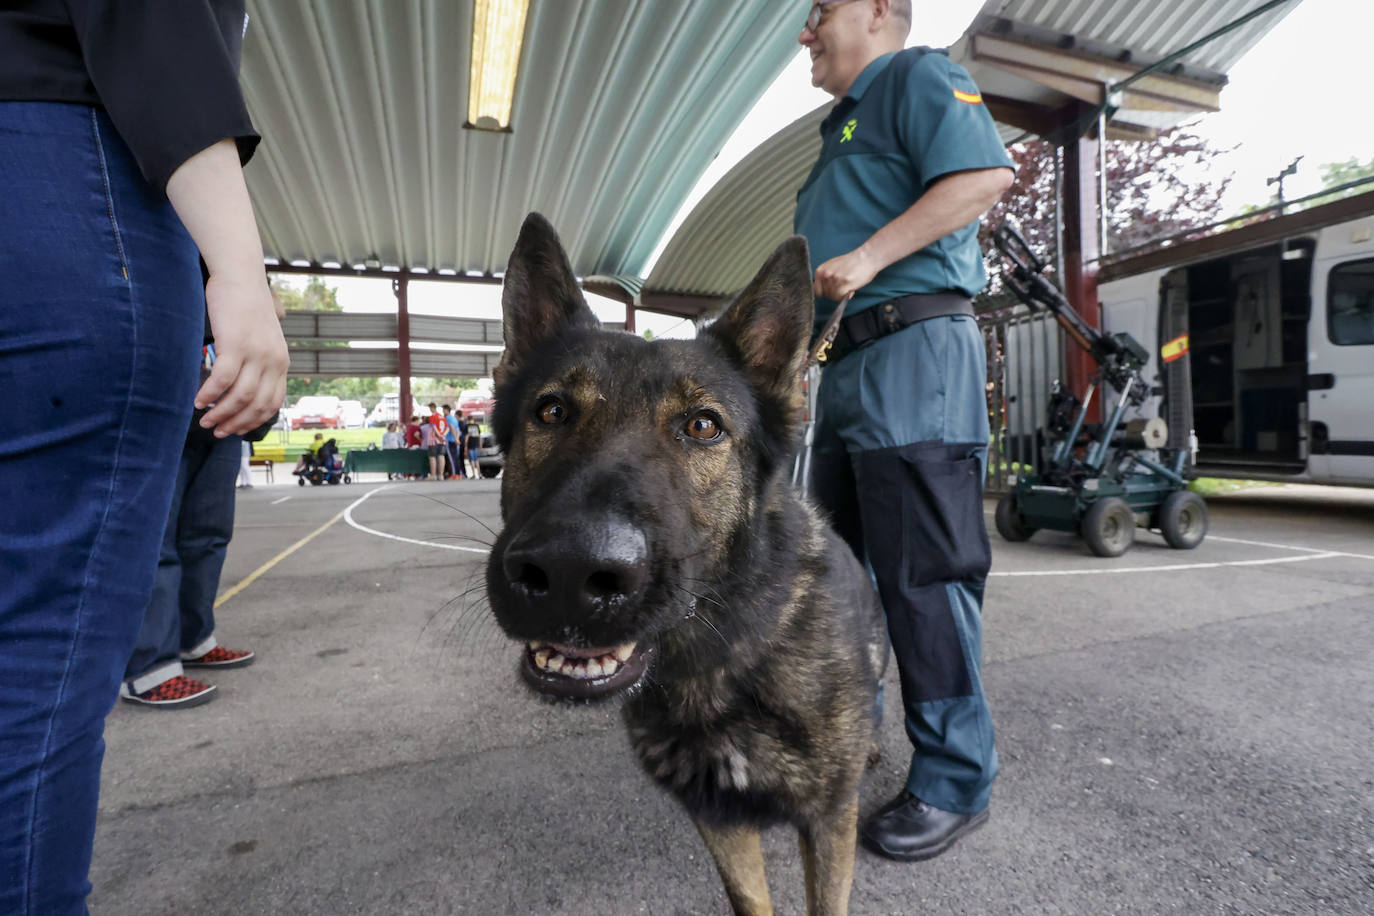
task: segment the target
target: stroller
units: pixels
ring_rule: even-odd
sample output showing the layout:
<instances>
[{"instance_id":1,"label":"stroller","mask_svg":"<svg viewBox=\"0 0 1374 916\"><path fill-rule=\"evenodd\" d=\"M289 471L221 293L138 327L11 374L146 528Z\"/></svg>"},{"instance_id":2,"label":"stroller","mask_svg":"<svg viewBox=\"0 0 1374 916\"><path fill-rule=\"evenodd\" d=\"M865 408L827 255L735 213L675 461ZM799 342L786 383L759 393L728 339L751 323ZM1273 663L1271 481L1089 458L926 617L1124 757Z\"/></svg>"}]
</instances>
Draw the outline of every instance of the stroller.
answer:
<instances>
[{"instance_id":1,"label":"stroller","mask_svg":"<svg viewBox=\"0 0 1374 916\"><path fill-rule=\"evenodd\" d=\"M341 482L352 482L344 472L344 462L339 458L336 440L331 437L315 454L307 451L302 454L302 467L294 472L298 477L298 485L303 486L308 482L316 486L326 483L336 485Z\"/></svg>"}]
</instances>

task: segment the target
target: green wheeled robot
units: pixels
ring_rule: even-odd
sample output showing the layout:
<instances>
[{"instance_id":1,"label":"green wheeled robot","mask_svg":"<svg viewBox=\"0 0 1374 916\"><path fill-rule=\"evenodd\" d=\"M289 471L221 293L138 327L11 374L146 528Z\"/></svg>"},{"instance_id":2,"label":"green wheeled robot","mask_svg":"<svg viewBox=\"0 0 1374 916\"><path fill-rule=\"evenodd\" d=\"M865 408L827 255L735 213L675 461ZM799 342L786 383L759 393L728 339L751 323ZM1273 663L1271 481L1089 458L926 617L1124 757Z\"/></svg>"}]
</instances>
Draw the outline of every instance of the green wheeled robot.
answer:
<instances>
[{"instance_id":1,"label":"green wheeled robot","mask_svg":"<svg viewBox=\"0 0 1374 916\"><path fill-rule=\"evenodd\" d=\"M1055 381L1043 434L1045 457L1040 471L1020 474L997 506L995 521L998 532L1008 541L1025 541L1041 528L1080 534L1094 554L1105 557L1119 556L1132 546L1138 526L1158 530L1170 548L1193 549L1204 539L1209 522L1205 501L1186 487L1193 456L1185 440L1170 449L1167 424L1159 417L1122 422L1128 410L1144 405L1153 392L1140 375L1150 353L1128 333L1105 334L1087 324L1043 274L1044 267L1013 227L1005 223L994 232L994 242L1005 261L1003 283L1034 312L1048 309L1073 343L1089 354L1099 368L1081 400ZM1115 400L1104 404L1105 423L1084 423L1095 393Z\"/></svg>"}]
</instances>

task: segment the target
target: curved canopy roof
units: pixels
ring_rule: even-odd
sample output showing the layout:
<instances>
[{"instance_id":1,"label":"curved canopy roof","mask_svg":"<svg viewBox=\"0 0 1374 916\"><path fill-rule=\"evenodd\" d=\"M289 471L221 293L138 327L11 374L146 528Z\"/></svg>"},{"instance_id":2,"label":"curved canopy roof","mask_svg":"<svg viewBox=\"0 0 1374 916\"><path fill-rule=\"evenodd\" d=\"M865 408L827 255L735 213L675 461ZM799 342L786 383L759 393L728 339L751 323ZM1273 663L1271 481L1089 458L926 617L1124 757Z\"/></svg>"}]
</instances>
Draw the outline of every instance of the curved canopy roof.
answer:
<instances>
[{"instance_id":1,"label":"curved canopy roof","mask_svg":"<svg viewBox=\"0 0 1374 916\"><path fill-rule=\"evenodd\" d=\"M268 257L280 263L382 267L446 273L499 274L526 212L539 209L559 228L577 274L640 274L671 219L725 140L795 51L800 8L775 0L738 0L728 3L663 3L650 0L533 0L529 12L509 133L465 129L473 4L448 0L247 0L250 24L244 43L242 81L249 108L264 141L246 174Z\"/></svg>"},{"instance_id":2,"label":"curved canopy roof","mask_svg":"<svg viewBox=\"0 0 1374 916\"><path fill-rule=\"evenodd\" d=\"M1077 113L1108 102L1116 109L1108 134L1145 139L1201 111L1216 110L1226 71L1292 8L1298 0L1149 0L988 0L962 39L951 48L951 56L968 69L978 83L1005 143L1028 133L1064 139L1065 126L1085 128ZM796 194L820 150L819 125L828 107L822 106L777 133L737 165L697 204L667 245L643 286L639 301L644 307L686 315L701 314L746 285L768 252L790 234ZM1232 29L1172 60L1172 54L1234 23ZM1113 93L1111 87L1162 61L1163 66L1135 79L1124 91Z\"/></svg>"}]
</instances>

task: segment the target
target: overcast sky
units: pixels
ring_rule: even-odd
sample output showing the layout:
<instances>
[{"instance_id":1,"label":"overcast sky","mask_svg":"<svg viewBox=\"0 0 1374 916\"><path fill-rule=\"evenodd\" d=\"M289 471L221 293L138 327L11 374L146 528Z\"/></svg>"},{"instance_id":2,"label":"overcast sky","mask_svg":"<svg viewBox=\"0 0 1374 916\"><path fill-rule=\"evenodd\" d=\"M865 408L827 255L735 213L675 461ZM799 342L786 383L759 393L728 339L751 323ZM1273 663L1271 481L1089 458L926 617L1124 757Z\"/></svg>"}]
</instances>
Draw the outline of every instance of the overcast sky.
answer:
<instances>
[{"instance_id":1,"label":"overcast sky","mask_svg":"<svg viewBox=\"0 0 1374 916\"><path fill-rule=\"evenodd\" d=\"M1246 204L1267 202L1273 192L1264 182L1299 154L1304 156L1297 175L1287 181L1286 194L1291 199L1318 190L1320 164L1354 157L1366 162L1374 157L1374 122L1368 101L1374 33L1374 3L1369 0L1303 0L1230 71L1230 83L1221 94L1222 111L1198 118L1191 128L1228 151L1218 166L1236 174L1223 205L1229 214ZM830 98L810 85L805 51L797 55L726 144L687 201L673 229L702 195L748 152L789 123ZM493 317L499 314L499 287L413 282L409 290L412 312ZM980 0L915 0L915 22L910 43L943 46L957 41L982 4ZM395 310L388 282L331 278L345 310ZM642 314L638 325L660 334L686 332L686 323ZM603 319L620 320L624 312L617 304L591 299Z\"/></svg>"}]
</instances>

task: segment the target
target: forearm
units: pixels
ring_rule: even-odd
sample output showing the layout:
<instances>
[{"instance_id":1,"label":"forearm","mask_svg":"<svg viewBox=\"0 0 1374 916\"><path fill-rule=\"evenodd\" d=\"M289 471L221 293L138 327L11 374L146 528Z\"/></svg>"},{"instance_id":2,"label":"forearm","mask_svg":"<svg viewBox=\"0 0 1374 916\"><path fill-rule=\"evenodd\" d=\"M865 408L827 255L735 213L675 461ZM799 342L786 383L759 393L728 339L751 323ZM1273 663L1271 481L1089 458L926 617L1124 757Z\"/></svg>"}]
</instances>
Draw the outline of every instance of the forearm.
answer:
<instances>
[{"instance_id":1,"label":"forearm","mask_svg":"<svg viewBox=\"0 0 1374 916\"><path fill-rule=\"evenodd\" d=\"M167 196L198 247L211 275L234 275L244 279L254 276L265 278L262 246L234 139L224 139L192 156L172 173L167 185Z\"/></svg>"},{"instance_id":2,"label":"forearm","mask_svg":"<svg viewBox=\"0 0 1374 916\"><path fill-rule=\"evenodd\" d=\"M873 234L860 248L863 257L875 267L874 273L923 248L976 220L999 200L1014 178L1010 169L995 168L956 173L936 182L906 211Z\"/></svg>"}]
</instances>

